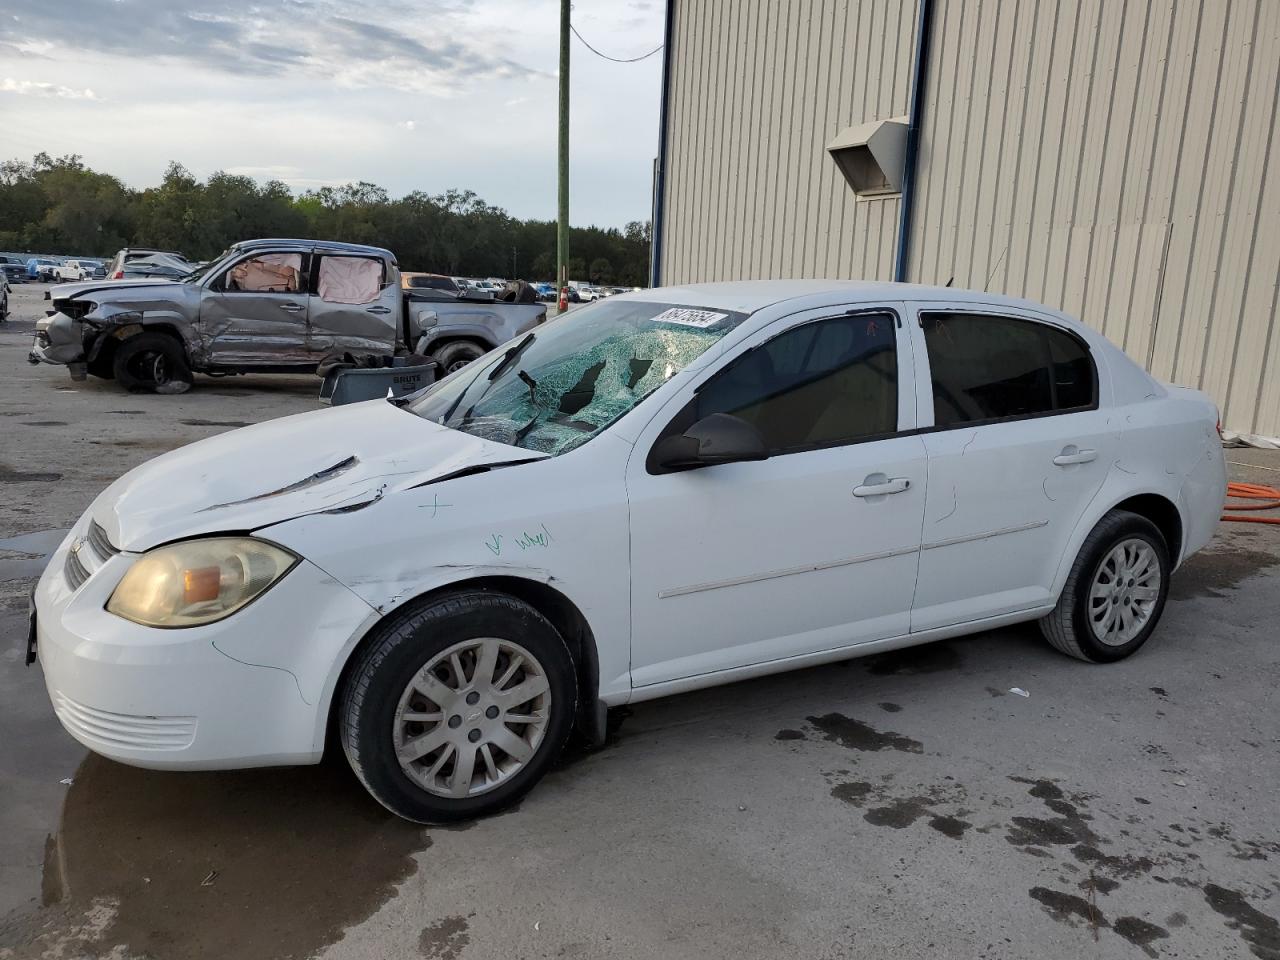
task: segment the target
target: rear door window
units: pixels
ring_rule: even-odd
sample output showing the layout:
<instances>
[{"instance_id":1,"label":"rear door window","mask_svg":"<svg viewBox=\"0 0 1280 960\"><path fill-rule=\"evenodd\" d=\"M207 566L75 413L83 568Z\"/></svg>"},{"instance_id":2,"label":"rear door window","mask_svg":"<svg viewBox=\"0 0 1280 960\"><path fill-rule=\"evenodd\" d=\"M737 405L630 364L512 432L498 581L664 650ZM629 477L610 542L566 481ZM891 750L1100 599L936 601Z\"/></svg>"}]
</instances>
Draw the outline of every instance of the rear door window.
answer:
<instances>
[{"instance_id":1,"label":"rear door window","mask_svg":"<svg viewBox=\"0 0 1280 960\"><path fill-rule=\"evenodd\" d=\"M935 426L944 427L1031 417L1095 408L1097 401L1097 371L1087 346L1078 338L1061 329L1033 321L993 315L933 312L921 315L931 374Z\"/></svg>"},{"instance_id":2,"label":"rear door window","mask_svg":"<svg viewBox=\"0 0 1280 960\"><path fill-rule=\"evenodd\" d=\"M315 293L324 301L343 304L358 304L371 303L377 299L384 282L384 266L381 260L367 257L324 255L319 258L319 264L316 274Z\"/></svg>"}]
</instances>

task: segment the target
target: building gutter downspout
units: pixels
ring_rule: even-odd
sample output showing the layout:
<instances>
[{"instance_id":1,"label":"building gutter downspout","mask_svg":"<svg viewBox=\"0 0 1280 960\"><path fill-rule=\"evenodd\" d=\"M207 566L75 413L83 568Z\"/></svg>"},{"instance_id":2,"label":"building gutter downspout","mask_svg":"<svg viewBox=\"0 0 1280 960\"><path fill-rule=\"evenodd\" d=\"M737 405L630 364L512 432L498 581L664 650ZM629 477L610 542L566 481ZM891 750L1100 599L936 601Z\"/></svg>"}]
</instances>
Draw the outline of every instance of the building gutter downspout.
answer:
<instances>
[{"instance_id":1,"label":"building gutter downspout","mask_svg":"<svg viewBox=\"0 0 1280 960\"><path fill-rule=\"evenodd\" d=\"M913 74L911 102L905 153L903 179L894 280L898 282L906 282L908 278L908 262L915 195L920 128L924 110L925 88L931 43L932 3L928 0L919 0L919 18Z\"/></svg>"},{"instance_id":2,"label":"building gutter downspout","mask_svg":"<svg viewBox=\"0 0 1280 960\"><path fill-rule=\"evenodd\" d=\"M651 254L650 287L661 286L662 252L663 244L667 149L668 137L670 85L672 65L672 44L675 7L677 0L667 0L665 16L659 140L659 147L654 174L654 191L651 231Z\"/></svg>"}]
</instances>

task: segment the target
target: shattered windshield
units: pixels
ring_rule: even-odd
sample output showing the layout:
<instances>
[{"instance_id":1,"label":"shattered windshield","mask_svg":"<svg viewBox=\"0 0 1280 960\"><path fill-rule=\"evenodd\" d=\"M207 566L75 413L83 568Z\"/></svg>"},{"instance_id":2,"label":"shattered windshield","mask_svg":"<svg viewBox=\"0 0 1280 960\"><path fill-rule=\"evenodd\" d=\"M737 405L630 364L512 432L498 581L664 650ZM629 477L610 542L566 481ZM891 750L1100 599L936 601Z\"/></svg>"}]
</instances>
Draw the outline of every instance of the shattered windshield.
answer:
<instances>
[{"instance_id":1,"label":"shattered windshield","mask_svg":"<svg viewBox=\"0 0 1280 960\"><path fill-rule=\"evenodd\" d=\"M555 455L581 445L628 411L741 323L746 314L665 303L628 300L608 300L584 307L536 329L483 359L467 366L408 404L407 408L428 420L492 441Z\"/></svg>"}]
</instances>

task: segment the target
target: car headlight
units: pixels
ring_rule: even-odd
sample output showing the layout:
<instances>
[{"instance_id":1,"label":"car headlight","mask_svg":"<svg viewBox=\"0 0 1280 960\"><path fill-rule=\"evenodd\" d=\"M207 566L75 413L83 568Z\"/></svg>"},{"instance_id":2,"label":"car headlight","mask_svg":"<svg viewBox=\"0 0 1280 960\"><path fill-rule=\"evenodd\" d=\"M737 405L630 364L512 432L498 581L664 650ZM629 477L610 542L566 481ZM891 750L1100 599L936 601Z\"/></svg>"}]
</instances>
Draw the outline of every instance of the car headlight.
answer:
<instances>
[{"instance_id":1,"label":"car headlight","mask_svg":"<svg viewBox=\"0 0 1280 960\"><path fill-rule=\"evenodd\" d=\"M108 611L136 623L157 627L190 627L209 623L225 618L253 600L290 571L300 558L280 547L251 537L197 539L157 548L143 555L127 572L106 604Z\"/></svg>"}]
</instances>

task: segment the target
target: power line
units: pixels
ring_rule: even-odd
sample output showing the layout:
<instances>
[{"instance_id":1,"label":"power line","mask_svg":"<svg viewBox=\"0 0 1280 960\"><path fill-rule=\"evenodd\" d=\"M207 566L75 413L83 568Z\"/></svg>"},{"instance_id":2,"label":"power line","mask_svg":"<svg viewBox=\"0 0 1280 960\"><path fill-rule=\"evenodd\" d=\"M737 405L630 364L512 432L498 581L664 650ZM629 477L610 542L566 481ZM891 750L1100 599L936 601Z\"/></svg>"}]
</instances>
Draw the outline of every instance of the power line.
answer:
<instances>
[{"instance_id":1,"label":"power line","mask_svg":"<svg viewBox=\"0 0 1280 960\"><path fill-rule=\"evenodd\" d=\"M651 51L641 56L630 58L618 58L607 55L603 53L591 45L578 31L574 25L570 24L570 28L575 36L592 52L603 59L618 63L632 63L644 60L654 55L663 49L663 44Z\"/></svg>"}]
</instances>

